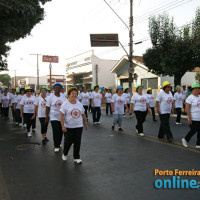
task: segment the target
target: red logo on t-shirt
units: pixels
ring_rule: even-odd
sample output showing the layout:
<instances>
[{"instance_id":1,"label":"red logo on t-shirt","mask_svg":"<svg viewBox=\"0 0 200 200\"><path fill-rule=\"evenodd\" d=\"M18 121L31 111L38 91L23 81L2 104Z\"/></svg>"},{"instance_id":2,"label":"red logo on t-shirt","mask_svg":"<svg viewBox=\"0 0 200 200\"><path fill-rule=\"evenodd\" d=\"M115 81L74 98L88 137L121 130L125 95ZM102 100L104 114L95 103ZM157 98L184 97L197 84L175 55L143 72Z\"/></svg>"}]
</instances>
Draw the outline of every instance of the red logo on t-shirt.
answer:
<instances>
[{"instance_id":1,"label":"red logo on t-shirt","mask_svg":"<svg viewBox=\"0 0 200 200\"><path fill-rule=\"evenodd\" d=\"M81 116L81 113L79 109L73 109L71 112L71 114L72 118L77 119Z\"/></svg>"},{"instance_id":2,"label":"red logo on t-shirt","mask_svg":"<svg viewBox=\"0 0 200 200\"><path fill-rule=\"evenodd\" d=\"M25 103L28 105L33 105L35 103L31 100L29 100Z\"/></svg>"},{"instance_id":3,"label":"red logo on t-shirt","mask_svg":"<svg viewBox=\"0 0 200 200\"><path fill-rule=\"evenodd\" d=\"M172 96L171 98L170 96L167 101L168 104L172 104L173 100Z\"/></svg>"},{"instance_id":4,"label":"red logo on t-shirt","mask_svg":"<svg viewBox=\"0 0 200 200\"><path fill-rule=\"evenodd\" d=\"M122 100L121 98L117 100L117 103L121 105L122 103L123 105L124 100L123 102L123 98Z\"/></svg>"},{"instance_id":5,"label":"red logo on t-shirt","mask_svg":"<svg viewBox=\"0 0 200 200\"><path fill-rule=\"evenodd\" d=\"M88 99L88 96L86 95L85 94L84 99Z\"/></svg>"},{"instance_id":6,"label":"red logo on t-shirt","mask_svg":"<svg viewBox=\"0 0 200 200\"><path fill-rule=\"evenodd\" d=\"M100 99L100 96L98 95L97 94L96 99Z\"/></svg>"},{"instance_id":7,"label":"red logo on t-shirt","mask_svg":"<svg viewBox=\"0 0 200 200\"><path fill-rule=\"evenodd\" d=\"M60 108L63 102L60 100L59 100L55 102L55 107Z\"/></svg>"},{"instance_id":8,"label":"red logo on t-shirt","mask_svg":"<svg viewBox=\"0 0 200 200\"><path fill-rule=\"evenodd\" d=\"M41 102L41 107L46 108L46 102L44 101Z\"/></svg>"},{"instance_id":9,"label":"red logo on t-shirt","mask_svg":"<svg viewBox=\"0 0 200 200\"><path fill-rule=\"evenodd\" d=\"M144 104L146 103L146 98L142 97L140 100L141 103Z\"/></svg>"},{"instance_id":10,"label":"red logo on t-shirt","mask_svg":"<svg viewBox=\"0 0 200 200\"><path fill-rule=\"evenodd\" d=\"M182 101L182 97L179 97L179 101Z\"/></svg>"},{"instance_id":11,"label":"red logo on t-shirt","mask_svg":"<svg viewBox=\"0 0 200 200\"><path fill-rule=\"evenodd\" d=\"M200 100L198 100L197 103L197 107L199 107L200 109Z\"/></svg>"}]
</instances>

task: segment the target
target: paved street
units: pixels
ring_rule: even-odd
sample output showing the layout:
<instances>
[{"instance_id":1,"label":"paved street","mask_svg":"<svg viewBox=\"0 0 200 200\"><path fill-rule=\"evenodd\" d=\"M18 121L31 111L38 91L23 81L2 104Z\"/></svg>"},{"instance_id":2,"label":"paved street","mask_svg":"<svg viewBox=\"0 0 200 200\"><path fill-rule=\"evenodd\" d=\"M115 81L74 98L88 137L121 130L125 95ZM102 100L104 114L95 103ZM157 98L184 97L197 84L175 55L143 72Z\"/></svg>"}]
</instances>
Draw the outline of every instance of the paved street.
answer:
<instances>
[{"instance_id":1,"label":"paved street","mask_svg":"<svg viewBox=\"0 0 200 200\"><path fill-rule=\"evenodd\" d=\"M172 170L177 169L186 170L199 169L200 163L200 151L194 148L196 137L192 138L191 145L188 149L181 147L181 139L189 130L186 119L182 120L183 124L180 126L175 125L174 117L171 121L171 125L174 138L174 143L161 142L156 138L158 131L160 122L153 122L150 116L148 116L144 126L145 138L138 137L135 132L135 117L131 119L123 119L124 133L111 130L112 117L106 115L103 109L100 127L89 124L89 130L83 133L81 153L81 157L83 161L83 165L74 165L72 155L72 148L70 151L68 162L63 162L61 158L62 152L56 153L53 152L53 146L51 126L49 126L48 133L51 142L44 146L41 145L40 126L38 120L36 132L31 139L27 139L25 129L17 127L10 121L6 122L0 119L0 199L3 200L58 200L66 199L73 200L120 200L124 199L129 200L135 199L139 200L160 199L199 199L199 191L187 189L161 189L159 190L154 188L153 184L157 177L153 175L154 169L167 170ZM40 144L40 145L23 145L31 142ZM91 123L91 113L89 117Z\"/></svg>"}]
</instances>

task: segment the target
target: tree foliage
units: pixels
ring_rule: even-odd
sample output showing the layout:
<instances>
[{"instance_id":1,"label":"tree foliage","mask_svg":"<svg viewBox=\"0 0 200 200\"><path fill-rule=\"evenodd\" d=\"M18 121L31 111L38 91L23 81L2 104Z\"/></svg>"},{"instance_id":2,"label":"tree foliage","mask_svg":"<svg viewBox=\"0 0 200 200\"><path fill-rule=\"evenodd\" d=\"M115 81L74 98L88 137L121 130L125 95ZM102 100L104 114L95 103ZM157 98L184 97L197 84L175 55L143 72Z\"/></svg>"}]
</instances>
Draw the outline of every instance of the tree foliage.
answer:
<instances>
[{"instance_id":1,"label":"tree foliage","mask_svg":"<svg viewBox=\"0 0 200 200\"><path fill-rule=\"evenodd\" d=\"M191 24L187 24L181 28L177 27L174 22L174 18L170 19L168 15L164 14L160 15L156 17L154 16L149 19L149 32L151 39L152 44L152 48L147 49L143 57L145 65L149 68L150 71L158 75L164 75L174 76L174 84L177 85L181 84L181 79L186 72L192 70L197 66L200 65L200 9L197 9L195 18Z\"/></svg>"},{"instance_id":2,"label":"tree foliage","mask_svg":"<svg viewBox=\"0 0 200 200\"><path fill-rule=\"evenodd\" d=\"M11 84L11 77L7 74L0 74L0 82L5 86L9 87Z\"/></svg>"},{"instance_id":3,"label":"tree foliage","mask_svg":"<svg viewBox=\"0 0 200 200\"><path fill-rule=\"evenodd\" d=\"M0 71L8 69L7 68L7 61L6 59L8 55L10 48L8 44L22 38L26 37L31 32L32 28L44 18L44 10L42 7L42 5L51 0L1 0L0 3L0 58Z\"/></svg>"}]
</instances>

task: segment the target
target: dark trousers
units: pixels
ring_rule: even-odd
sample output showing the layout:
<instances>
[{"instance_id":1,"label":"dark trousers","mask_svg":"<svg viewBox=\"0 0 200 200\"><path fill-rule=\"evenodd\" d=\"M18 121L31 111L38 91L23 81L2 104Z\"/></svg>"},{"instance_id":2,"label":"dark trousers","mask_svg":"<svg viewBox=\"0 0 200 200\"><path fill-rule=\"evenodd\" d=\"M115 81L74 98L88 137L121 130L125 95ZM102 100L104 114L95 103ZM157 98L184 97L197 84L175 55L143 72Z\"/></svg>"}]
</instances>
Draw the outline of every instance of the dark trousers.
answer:
<instances>
[{"instance_id":1,"label":"dark trousers","mask_svg":"<svg viewBox=\"0 0 200 200\"><path fill-rule=\"evenodd\" d=\"M154 107L150 107L150 108L152 112L152 115L154 121L155 119L155 111Z\"/></svg>"},{"instance_id":2,"label":"dark trousers","mask_svg":"<svg viewBox=\"0 0 200 200\"><path fill-rule=\"evenodd\" d=\"M93 122L99 122L101 114L101 108L99 107L94 107L93 110Z\"/></svg>"},{"instance_id":3,"label":"dark trousers","mask_svg":"<svg viewBox=\"0 0 200 200\"><path fill-rule=\"evenodd\" d=\"M143 133L143 124L145 121L146 115L146 111L142 112L143 111L134 111L135 115L136 115L137 123L136 128L138 131L138 133Z\"/></svg>"},{"instance_id":4,"label":"dark trousers","mask_svg":"<svg viewBox=\"0 0 200 200\"><path fill-rule=\"evenodd\" d=\"M124 105L124 114L126 111L126 107ZM130 104L127 104L127 105L130 110Z\"/></svg>"},{"instance_id":5,"label":"dark trousers","mask_svg":"<svg viewBox=\"0 0 200 200\"><path fill-rule=\"evenodd\" d=\"M39 118L39 119L41 126L41 134L43 134L47 133L48 124L45 123L45 117L43 118Z\"/></svg>"},{"instance_id":6,"label":"dark trousers","mask_svg":"<svg viewBox=\"0 0 200 200\"><path fill-rule=\"evenodd\" d=\"M173 136L170 128L169 122L170 116L170 114L161 114L159 115L160 119L161 122L159 131L158 138L164 138L165 134L167 138L168 139L172 138L173 140Z\"/></svg>"},{"instance_id":7,"label":"dark trousers","mask_svg":"<svg viewBox=\"0 0 200 200\"><path fill-rule=\"evenodd\" d=\"M196 145L200 145L200 121L192 121L192 124L190 126L191 129L190 130L186 136L185 135L185 139L188 143L189 142L193 135L197 132L197 140Z\"/></svg>"},{"instance_id":8,"label":"dark trousers","mask_svg":"<svg viewBox=\"0 0 200 200\"><path fill-rule=\"evenodd\" d=\"M176 117L176 122L180 123L182 111L181 112L181 108L176 108L177 118Z\"/></svg>"},{"instance_id":9,"label":"dark trousers","mask_svg":"<svg viewBox=\"0 0 200 200\"><path fill-rule=\"evenodd\" d=\"M60 121L51 121L51 122L53 133L54 147L56 148L60 148L61 142L62 142L62 138L63 134L61 125Z\"/></svg>"},{"instance_id":10,"label":"dark trousers","mask_svg":"<svg viewBox=\"0 0 200 200\"><path fill-rule=\"evenodd\" d=\"M108 116L108 110L110 110L110 114L112 115L111 107L111 103L106 103L106 113Z\"/></svg>"},{"instance_id":11,"label":"dark trousers","mask_svg":"<svg viewBox=\"0 0 200 200\"><path fill-rule=\"evenodd\" d=\"M32 124L32 129L35 129L36 127L36 118L35 118L31 121L33 121Z\"/></svg>"},{"instance_id":12,"label":"dark trousers","mask_svg":"<svg viewBox=\"0 0 200 200\"><path fill-rule=\"evenodd\" d=\"M1 118L3 116L2 105L2 103L0 103L0 112Z\"/></svg>"},{"instance_id":13,"label":"dark trousers","mask_svg":"<svg viewBox=\"0 0 200 200\"><path fill-rule=\"evenodd\" d=\"M12 109L12 113L13 121L16 122L17 122L16 117L16 110L14 110L14 106L12 106L11 109Z\"/></svg>"},{"instance_id":14,"label":"dark trousers","mask_svg":"<svg viewBox=\"0 0 200 200\"><path fill-rule=\"evenodd\" d=\"M30 128L32 127L33 129L33 120L30 119L33 117L33 113L23 113L23 115L26 121L27 127L27 131L30 132Z\"/></svg>"},{"instance_id":15,"label":"dark trousers","mask_svg":"<svg viewBox=\"0 0 200 200\"><path fill-rule=\"evenodd\" d=\"M8 118L9 111L9 107L2 107L2 112L4 117L7 118Z\"/></svg>"},{"instance_id":16,"label":"dark trousers","mask_svg":"<svg viewBox=\"0 0 200 200\"><path fill-rule=\"evenodd\" d=\"M80 159L80 153L81 139L82 135L83 127L79 128L67 128L67 132L64 133L65 138L64 141L64 148L63 153L65 156L68 155L69 150L72 144L74 144L73 149L74 147L73 151L73 155L74 159Z\"/></svg>"},{"instance_id":17,"label":"dark trousers","mask_svg":"<svg viewBox=\"0 0 200 200\"><path fill-rule=\"evenodd\" d=\"M16 109L16 120L18 123L22 123L22 118L20 116L20 109Z\"/></svg>"},{"instance_id":18,"label":"dark trousers","mask_svg":"<svg viewBox=\"0 0 200 200\"><path fill-rule=\"evenodd\" d=\"M88 119L88 115L87 110L88 112L88 106L83 106L85 110L85 114L87 119Z\"/></svg>"}]
</instances>

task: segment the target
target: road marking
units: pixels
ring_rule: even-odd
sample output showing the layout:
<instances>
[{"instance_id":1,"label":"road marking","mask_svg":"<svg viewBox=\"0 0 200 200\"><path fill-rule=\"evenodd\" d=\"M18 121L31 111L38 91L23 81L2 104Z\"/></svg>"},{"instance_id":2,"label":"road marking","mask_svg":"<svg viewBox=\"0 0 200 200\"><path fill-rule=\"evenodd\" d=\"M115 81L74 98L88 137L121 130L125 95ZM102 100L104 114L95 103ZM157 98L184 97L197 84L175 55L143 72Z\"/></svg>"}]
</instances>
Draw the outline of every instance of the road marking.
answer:
<instances>
[{"instance_id":1,"label":"road marking","mask_svg":"<svg viewBox=\"0 0 200 200\"><path fill-rule=\"evenodd\" d=\"M150 135L146 135L143 137L137 135L137 133L135 133L129 130L125 129L122 130L124 130L123 133L136 137L150 141L169 146L180 149L187 151L189 151L194 152L200 154L200 151L196 149L195 150L193 146L189 146L188 148L183 147L182 144L183 143L173 141L173 143L170 143L166 141L160 141L157 137ZM110 125L102 124L100 125L105 128L111 129L111 126Z\"/></svg>"}]
</instances>

